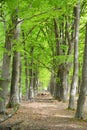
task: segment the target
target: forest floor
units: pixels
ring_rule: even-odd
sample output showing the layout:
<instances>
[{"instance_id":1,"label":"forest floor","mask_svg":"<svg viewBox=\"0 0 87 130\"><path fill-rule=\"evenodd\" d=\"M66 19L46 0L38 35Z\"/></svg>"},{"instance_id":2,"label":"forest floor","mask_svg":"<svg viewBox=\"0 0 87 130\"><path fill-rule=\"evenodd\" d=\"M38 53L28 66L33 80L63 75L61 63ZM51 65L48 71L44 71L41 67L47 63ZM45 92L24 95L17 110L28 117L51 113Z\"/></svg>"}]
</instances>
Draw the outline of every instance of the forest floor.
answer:
<instances>
[{"instance_id":1,"label":"forest floor","mask_svg":"<svg viewBox=\"0 0 87 130\"><path fill-rule=\"evenodd\" d=\"M3 129L0 129L1 130L87 130L87 120L83 121L82 120L78 120L74 119L75 111L67 110L68 103L63 103L53 99L49 94L45 94L47 95L40 95L34 99L32 99L29 101L22 101L22 102L19 109L14 116L13 116L4 122L0 124L0 126L3 126ZM86 105L85 112L85 118L87 118L87 113L86 109L87 107ZM9 108L8 111L10 112Z\"/></svg>"}]
</instances>

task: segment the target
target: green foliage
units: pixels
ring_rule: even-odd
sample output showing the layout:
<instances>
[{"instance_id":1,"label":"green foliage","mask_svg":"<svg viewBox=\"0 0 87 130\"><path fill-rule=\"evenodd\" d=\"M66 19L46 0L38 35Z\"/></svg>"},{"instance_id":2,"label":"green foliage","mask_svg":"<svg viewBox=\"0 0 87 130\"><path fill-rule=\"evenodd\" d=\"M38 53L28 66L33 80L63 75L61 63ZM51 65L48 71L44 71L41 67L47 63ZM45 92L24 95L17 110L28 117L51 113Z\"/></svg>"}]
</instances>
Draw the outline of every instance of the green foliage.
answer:
<instances>
[{"instance_id":1,"label":"green foliage","mask_svg":"<svg viewBox=\"0 0 87 130\"><path fill-rule=\"evenodd\" d=\"M40 70L39 77L41 84L40 89L39 87L40 91L42 89L46 89L48 87L51 73L46 69L44 68Z\"/></svg>"},{"instance_id":2,"label":"green foliage","mask_svg":"<svg viewBox=\"0 0 87 130\"><path fill-rule=\"evenodd\" d=\"M2 88L0 88L0 91L2 91Z\"/></svg>"},{"instance_id":3,"label":"green foliage","mask_svg":"<svg viewBox=\"0 0 87 130\"><path fill-rule=\"evenodd\" d=\"M2 97L1 99L0 97L0 101L3 101Z\"/></svg>"},{"instance_id":4,"label":"green foliage","mask_svg":"<svg viewBox=\"0 0 87 130\"><path fill-rule=\"evenodd\" d=\"M4 101L3 100L0 96L0 101ZM2 91L2 88L0 86L0 91Z\"/></svg>"},{"instance_id":5,"label":"green foliage","mask_svg":"<svg viewBox=\"0 0 87 130\"><path fill-rule=\"evenodd\" d=\"M61 50L65 52L63 53L65 54L55 55L56 49L56 42L55 38L53 21L54 17L57 21L58 26L58 30L60 26L61 28L63 23L64 23L64 34L65 32L66 21L68 21L69 27L67 29L69 33L69 37L71 38L71 34L70 34L72 31L71 26L73 22L73 7L77 4L77 0L67 0L67 3L66 0L32 0L34 1L28 0L6 0L3 4L2 9L0 9L0 12L3 11L3 16L5 20L5 27L7 28L4 28L4 23L0 21L0 62L2 59L2 57L5 50L4 47L6 30L9 30L9 25L12 25L12 21L11 16L14 16L15 10L16 9L18 9L18 15L20 23L21 29L21 34L19 40L15 41L12 41L12 45L13 43L14 45L11 52L7 52L12 55L15 50L20 52L21 53L22 71L22 81L23 91L25 94L25 68L26 68L25 64L25 60L24 55L25 57L25 54L27 59L30 64L32 60L34 61L32 66L27 66L31 69L40 71L39 72L39 78L42 83L43 88L48 86L49 81L50 77L50 74L53 69L58 67L58 65L65 63L72 62L73 60L73 54L69 55L67 55L67 53L69 46L67 43L61 44L60 47ZM84 35L85 32L83 28L84 28L85 22L87 22L87 12L86 7L87 9L87 4L86 0L84 0L85 4L82 9L81 16L80 26L80 30L79 51L79 62L82 63L83 57ZM29 53L31 52L31 48L34 48L33 54ZM64 40L61 38L57 39L61 42ZM80 5L83 5L83 0L82 0ZM71 71L70 77L72 74L72 69ZM2 17L0 17L0 20L2 20ZM59 30L59 34L60 32L62 30ZM24 38L23 35L23 31L24 33ZM0 65L1 66L2 61Z\"/></svg>"}]
</instances>

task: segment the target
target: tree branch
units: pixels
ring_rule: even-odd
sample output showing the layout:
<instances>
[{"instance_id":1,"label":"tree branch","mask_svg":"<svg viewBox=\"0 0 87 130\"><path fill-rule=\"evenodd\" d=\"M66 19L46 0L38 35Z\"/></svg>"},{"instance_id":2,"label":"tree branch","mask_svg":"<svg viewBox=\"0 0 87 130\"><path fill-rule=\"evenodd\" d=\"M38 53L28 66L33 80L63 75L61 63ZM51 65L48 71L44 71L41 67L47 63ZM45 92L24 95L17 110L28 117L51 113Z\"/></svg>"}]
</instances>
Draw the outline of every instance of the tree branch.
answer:
<instances>
[{"instance_id":1,"label":"tree branch","mask_svg":"<svg viewBox=\"0 0 87 130\"><path fill-rule=\"evenodd\" d=\"M51 10L54 11L62 9L60 8L53 8L49 10L47 10L38 14L36 14L32 16L29 18L22 19L18 21L18 25L21 21L22 22L26 20L30 20L34 18L45 14L51 11Z\"/></svg>"}]
</instances>

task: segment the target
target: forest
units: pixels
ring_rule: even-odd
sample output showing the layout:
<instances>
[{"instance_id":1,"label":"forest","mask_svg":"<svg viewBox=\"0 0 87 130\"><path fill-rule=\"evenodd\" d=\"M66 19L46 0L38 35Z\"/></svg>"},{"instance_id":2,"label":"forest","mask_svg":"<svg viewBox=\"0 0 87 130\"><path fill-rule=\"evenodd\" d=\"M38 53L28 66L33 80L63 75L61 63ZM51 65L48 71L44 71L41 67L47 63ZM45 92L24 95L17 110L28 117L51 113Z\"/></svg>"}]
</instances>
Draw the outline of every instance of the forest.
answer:
<instances>
[{"instance_id":1,"label":"forest","mask_svg":"<svg viewBox=\"0 0 87 130\"><path fill-rule=\"evenodd\" d=\"M11 130L22 130L26 129L33 130L69 130L87 130L87 67L87 0L25 0L0 0L0 129ZM26 125L22 126L24 121L26 119ZM67 126L68 123L74 123L70 125L72 126ZM55 124L63 124L59 127ZM74 126L78 123L78 128ZM59 118L58 114L63 117ZM28 114L32 117L27 117ZM67 122L66 125L62 123ZM66 118L62 115L65 114ZM19 121L16 121L18 117ZM18 128L14 127L18 125ZM31 124L31 126L27 125Z\"/></svg>"}]
</instances>

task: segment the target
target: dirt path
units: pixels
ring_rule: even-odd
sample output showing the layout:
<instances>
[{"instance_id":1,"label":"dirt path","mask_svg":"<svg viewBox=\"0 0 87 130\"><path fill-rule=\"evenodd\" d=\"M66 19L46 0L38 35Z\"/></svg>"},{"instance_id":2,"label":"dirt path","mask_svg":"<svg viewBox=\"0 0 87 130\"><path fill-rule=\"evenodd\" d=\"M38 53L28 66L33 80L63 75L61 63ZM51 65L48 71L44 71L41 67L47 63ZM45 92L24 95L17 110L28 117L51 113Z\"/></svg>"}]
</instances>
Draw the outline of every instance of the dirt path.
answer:
<instances>
[{"instance_id":1,"label":"dirt path","mask_svg":"<svg viewBox=\"0 0 87 130\"><path fill-rule=\"evenodd\" d=\"M7 127L8 125L9 129L7 130L87 130L87 122L82 121L78 121L74 119L73 120L74 115L74 111L67 110L67 103L58 102L58 101L52 99L52 97L46 95L44 96L40 96L35 99L33 99L30 101L23 101L20 108L17 112L13 117L8 119L8 120L1 124L0 125L3 126ZM11 129L11 127L14 127L14 129ZM15 126L16 123L16 128ZM87 116L87 113L86 114Z\"/></svg>"}]
</instances>

